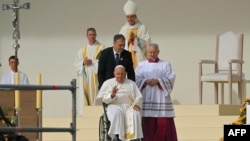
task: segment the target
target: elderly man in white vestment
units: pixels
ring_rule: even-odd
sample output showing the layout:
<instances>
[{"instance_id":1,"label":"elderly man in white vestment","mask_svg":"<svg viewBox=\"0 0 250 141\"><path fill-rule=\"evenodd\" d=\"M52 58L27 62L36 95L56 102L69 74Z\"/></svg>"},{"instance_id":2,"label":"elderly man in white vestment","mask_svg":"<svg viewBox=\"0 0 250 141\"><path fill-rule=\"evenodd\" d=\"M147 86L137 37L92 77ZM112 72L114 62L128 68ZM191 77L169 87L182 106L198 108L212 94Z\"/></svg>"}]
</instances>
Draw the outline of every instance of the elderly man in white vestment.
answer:
<instances>
[{"instance_id":1,"label":"elderly man in white vestment","mask_svg":"<svg viewBox=\"0 0 250 141\"><path fill-rule=\"evenodd\" d=\"M77 106L80 106L78 111L80 115L82 115L82 111L83 105L95 105L95 99L98 92L98 82L97 78L98 62L100 54L104 47L105 46L96 40L97 34L95 28L88 28L87 31L86 35L88 40L88 43L78 50L76 58L74 62L74 63L77 73L80 77L80 81L81 86L79 88L78 102L81 103Z\"/></svg>"},{"instance_id":2,"label":"elderly man in white vestment","mask_svg":"<svg viewBox=\"0 0 250 141\"><path fill-rule=\"evenodd\" d=\"M171 98L171 93L173 89L176 76L174 71L170 62L163 60L158 58L159 52L160 52L158 44L152 43L147 47L148 60L140 62L135 71L136 75L136 82L143 95L142 121L143 134L144 136L143 141L177 141L177 135L174 121L175 113L173 105Z\"/></svg>"},{"instance_id":3,"label":"elderly man in white vestment","mask_svg":"<svg viewBox=\"0 0 250 141\"><path fill-rule=\"evenodd\" d=\"M107 111L107 115L109 120L111 124L108 133L110 137L114 140L130 141L131 140L139 139L143 137L141 125L141 117L140 112L142 104L142 96L135 82L131 80L125 78L126 74L125 69L122 65L115 66L114 74L115 78L107 79L103 84L98 94L97 99L101 99L104 103L108 104Z\"/></svg>"},{"instance_id":4,"label":"elderly man in white vestment","mask_svg":"<svg viewBox=\"0 0 250 141\"><path fill-rule=\"evenodd\" d=\"M119 33L124 35L126 39L125 45L125 49L131 52L134 68L135 69L139 62L140 62L147 59L145 53L146 55L146 47L151 41L151 39L146 26L139 21L136 14L137 12L138 7L137 6L132 0L128 0L125 4L123 8L124 12L126 16L127 21L121 28Z\"/></svg>"},{"instance_id":5,"label":"elderly man in white vestment","mask_svg":"<svg viewBox=\"0 0 250 141\"><path fill-rule=\"evenodd\" d=\"M15 73L18 72L19 74L19 80L18 84L24 85L28 85L29 83L29 81L27 75L19 70L18 67L19 63L19 59L17 58L13 55L14 56L10 56L9 59L9 64L11 71L3 76L1 80L0 84L15 84Z\"/></svg>"}]
</instances>

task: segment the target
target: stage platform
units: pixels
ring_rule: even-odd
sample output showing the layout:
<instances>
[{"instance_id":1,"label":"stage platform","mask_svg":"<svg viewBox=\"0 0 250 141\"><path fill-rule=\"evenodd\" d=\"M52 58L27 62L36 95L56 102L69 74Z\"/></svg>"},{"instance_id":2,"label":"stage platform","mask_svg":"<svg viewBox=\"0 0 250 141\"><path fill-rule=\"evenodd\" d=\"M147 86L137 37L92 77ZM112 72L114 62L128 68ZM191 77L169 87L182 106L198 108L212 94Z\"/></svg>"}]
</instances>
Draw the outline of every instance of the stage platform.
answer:
<instances>
[{"instance_id":1,"label":"stage platform","mask_svg":"<svg viewBox=\"0 0 250 141\"><path fill-rule=\"evenodd\" d=\"M239 117L239 109L242 105L174 105L176 116L175 120L177 131L179 141L218 141L223 135L223 124L230 124ZM103 112L103 108L100 106L88 106L84 108L84 117L77 117L77 141L98 141L99 131L98 133L99 127L99 119ZM43 118L43 127L70 127L69 123L71 122L71 118ZM43 141L72 141L70 133L43 133L43 138L42 136Z\"/></svg>"}]
</instances>

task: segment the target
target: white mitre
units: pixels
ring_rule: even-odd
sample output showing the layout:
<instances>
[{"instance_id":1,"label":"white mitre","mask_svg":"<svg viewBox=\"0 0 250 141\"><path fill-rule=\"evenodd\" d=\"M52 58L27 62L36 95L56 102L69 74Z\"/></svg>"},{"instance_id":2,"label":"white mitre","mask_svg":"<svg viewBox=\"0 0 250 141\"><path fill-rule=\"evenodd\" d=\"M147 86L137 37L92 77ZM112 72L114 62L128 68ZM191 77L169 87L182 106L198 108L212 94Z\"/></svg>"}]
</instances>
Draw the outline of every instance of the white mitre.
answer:
<instances>
[{"instance_id":1,"label":"white mitre","mask_svg":"<svg viewBox=\"0 0 250 141\"><path fill-rule=\"evenodd\" d=\"M125 4L123 8L125 14L128 15L135 15L137 11L137 7L136 2L135 4L132 0L128 0Z\"/></svg>"}]
</instances>

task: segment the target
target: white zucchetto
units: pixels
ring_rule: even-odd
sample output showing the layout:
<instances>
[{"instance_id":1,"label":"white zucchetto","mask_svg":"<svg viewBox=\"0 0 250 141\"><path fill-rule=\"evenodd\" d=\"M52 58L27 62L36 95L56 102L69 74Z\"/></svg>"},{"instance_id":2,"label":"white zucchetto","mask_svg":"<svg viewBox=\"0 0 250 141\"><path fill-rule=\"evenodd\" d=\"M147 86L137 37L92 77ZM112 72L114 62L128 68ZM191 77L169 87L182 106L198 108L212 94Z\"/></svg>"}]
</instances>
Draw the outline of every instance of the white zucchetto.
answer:
<instances>
[{"instance_id":1,"label":"white zucchetto","mask_svg":"<svg viewBox=\"0 0 250 141\"><path fill-rule=\"evenodd\" d=\"M136 2L135 4L132 0L128 0L125 4L123 8L125 14L128 15L135 15L137 11L137 7Z\"/></svg>"}]
</instances>

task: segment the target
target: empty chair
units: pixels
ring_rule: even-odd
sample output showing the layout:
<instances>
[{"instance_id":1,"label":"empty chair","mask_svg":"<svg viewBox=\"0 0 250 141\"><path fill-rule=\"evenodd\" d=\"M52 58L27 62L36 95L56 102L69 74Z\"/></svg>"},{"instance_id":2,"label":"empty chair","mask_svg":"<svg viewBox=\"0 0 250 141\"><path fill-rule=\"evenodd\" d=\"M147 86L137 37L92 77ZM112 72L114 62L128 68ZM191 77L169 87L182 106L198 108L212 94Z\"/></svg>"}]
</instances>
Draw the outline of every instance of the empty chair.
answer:
<instances>
[{"instance_id":1,"label":"empty chair","mask_svg":"<svg viewBox=\"0 0 250 141\"><path fill-rule=\"evenodd\" d=\"M241 85L243 77L242 68L242 64L244 63L243 58L243 34L237 35L230 31L220 35L220 33L217 37L216 44L216 51L215 60L201 60L199 63L199 86L200 104L202 104L203 96L203 82L209 82L214 84L214 90L215 104L218 104L218 84L221 84L221 104L224 104L224 84L228 84L228 89L230 101L230 104L232 104L232 84L237 82L238 86L238 100L241 104L242 102L242 96ZM214 71L215 72L207 73L203 73L208 71L203 70L203 64L208 64L213 67Z\"/></svg>"}]
</instances>

